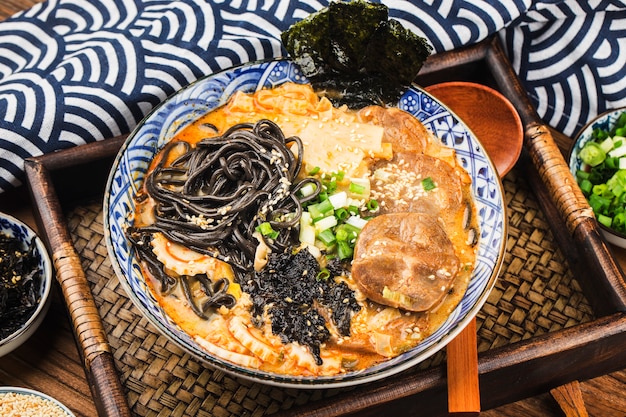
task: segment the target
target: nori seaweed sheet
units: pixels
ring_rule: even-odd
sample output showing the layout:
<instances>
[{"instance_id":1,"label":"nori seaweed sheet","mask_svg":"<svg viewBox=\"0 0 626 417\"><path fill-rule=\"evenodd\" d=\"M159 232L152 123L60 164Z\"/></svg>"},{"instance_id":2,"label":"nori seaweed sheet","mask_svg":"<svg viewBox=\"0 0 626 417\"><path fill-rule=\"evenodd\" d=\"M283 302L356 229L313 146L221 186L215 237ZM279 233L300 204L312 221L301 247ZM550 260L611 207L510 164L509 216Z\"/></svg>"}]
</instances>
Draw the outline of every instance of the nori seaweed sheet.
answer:
<instances>
[{"instance_id":1,"label":"nori seaweed sheet","mask_svg":"<svg viewBox=\"0 0 626 417\"><path fill-rule=\"evenodd\" d=\"M393 104L413 81L432 50L427 40L406 29L396 20L388 18L388 9L385 5L371 3L361 0L335 2L295 24L281 34L283 44L293 61L298 64L315 89L322 95L327 96L334 104L357 108L370 104Z\"/></svg>"},{"instance_id":2,"label":"nori seaweed sheet","mask_svg":"<svg viewBox=\"0 0 626 417\"><path fill-rule=\"evenodd\" d=\"M27 249L21 248L21 241L6 234L0 233L0 339L5 338L19 329L31 316L40 302L39 290L41 285L41 273L38 266L38 259L34 253L35 247L34 238Z\"/></svg>"},{"instance_id":3,"label":"nori seaweed sheet","mask_svg":"<svg viewBox=\"0 0 626 417\"><path fill-rule=\"evenodd\" d=\"M282 253L270 253L266 267L254 273L247 282L242 283L242 289L251 296L253 304L252 313L258 326L263 326L262 317L266 308L271 322L272 332L280 337L284 343L295 342L307 346L318 364L322 363L320 352L321 345L331 337L327 322L321 311L325 310L341 335L349 336L352 315L362 307L357 303L354 293L344 282L336 281L333 277L343 274L343 268L335 263L329 264L328 270L333 276L327 279L317 279L317 275L320 271L320 266L316 258L307 250L302 250L294 254L290 251Z\"/></svg>"}]
</instances>

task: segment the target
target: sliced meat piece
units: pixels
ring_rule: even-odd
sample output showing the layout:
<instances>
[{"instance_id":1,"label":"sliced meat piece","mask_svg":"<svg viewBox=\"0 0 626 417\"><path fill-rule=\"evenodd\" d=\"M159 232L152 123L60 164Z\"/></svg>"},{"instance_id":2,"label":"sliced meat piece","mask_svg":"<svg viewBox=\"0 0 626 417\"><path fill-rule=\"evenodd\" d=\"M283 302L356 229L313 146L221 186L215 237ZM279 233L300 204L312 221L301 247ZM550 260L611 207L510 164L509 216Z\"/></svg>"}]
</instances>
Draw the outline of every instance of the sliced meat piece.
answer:
<instances>
[{"instance_id":1,"label":"sliced meat piece","mask_svg":"<svg viewBox=\"0 0 626 417\"><path fill-rule=\"evenodd\" d=\"M357 116L359 121L385 127L385 131L383 137L383 142L391 142L394 152L401 151L411 151L424 152L428 144L432 139L432 135L421 122L409 113L394 107L369 106L359 110Z\"/></svg>"},{"instance_id":2,"label":"sliced meat piece","mask_svg":"<svg viewBox=\"0 0 626 417\"><path fill-rule=\"evenodd\" d=\"M375 165L372 183L372 197L378 200L381 204L381 213L390 212L404 212L419 211L426 212L436 215L442 211L455 212L460 208L463 198L463 190L462 186L463 174L444 161L427 155L415 152L400 152L395 154L392 161L380 161ZM435 188L424 187L424 180L429 181Z\"/></svg>"},{"instance_id":3,"label":"sliced meat piece","mask_svg":"<svg viewBox=\"0 0 626 417\"><path fill-rule=\"evenodd\" d=\"M454 251L454 246L435 217L425 213L393 213L378 216L369 221L362 230L356 244L351 272L353 278L364 295L374 302L413 311L426 311L439 304L448 292L459 269L459 260Z\"/></svg>"}]
</instances>

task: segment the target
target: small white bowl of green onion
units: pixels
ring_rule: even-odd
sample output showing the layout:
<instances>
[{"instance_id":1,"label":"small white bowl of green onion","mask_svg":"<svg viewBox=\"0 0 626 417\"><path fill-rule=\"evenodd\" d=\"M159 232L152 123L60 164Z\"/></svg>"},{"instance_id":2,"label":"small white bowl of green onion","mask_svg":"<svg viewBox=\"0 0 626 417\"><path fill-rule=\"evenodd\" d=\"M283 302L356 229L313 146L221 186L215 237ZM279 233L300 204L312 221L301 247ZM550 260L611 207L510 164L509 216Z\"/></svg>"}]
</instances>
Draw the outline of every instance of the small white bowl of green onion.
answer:
<instances>
[{"instance_id":1,"label":"small white bowl of green onion","mask_svg":"<svg viewBox=\"0 0 626 417\"><path fill-rule=\"evenodd\" d=\"M570 169L593 211L607 241L621 247L626 248L626 107L606 112L598 116L585 126L575 138L573 146L570 152L569 163Z\"/></svg>"}]
</instances>

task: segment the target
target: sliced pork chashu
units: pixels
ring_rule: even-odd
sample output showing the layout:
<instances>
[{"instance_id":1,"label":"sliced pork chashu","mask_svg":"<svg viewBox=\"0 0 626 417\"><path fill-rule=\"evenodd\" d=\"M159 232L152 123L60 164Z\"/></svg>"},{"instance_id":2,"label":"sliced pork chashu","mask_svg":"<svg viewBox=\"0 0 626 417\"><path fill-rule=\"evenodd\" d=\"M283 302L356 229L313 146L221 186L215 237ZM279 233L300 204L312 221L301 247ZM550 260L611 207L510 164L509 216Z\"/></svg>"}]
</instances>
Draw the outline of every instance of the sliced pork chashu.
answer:
<instances>
[{"instance_id":1,"label":"sliced pork chashu","mask_svg":"<svg viewBox=\"0 0 626 417\"><path fill-rule=\"evenodd\" d=\"M372 196L381 203L381 213L402 212L427 212L435 216L439 215L443 212L450 213L456 212L462 208L463 196L462 184L465 179L463 173L441 160L428 155L415 152L398 152L391 161L380 161L375 165L372 183Z\"/></svg>"},{"instance_id":2,"label":"sliced pork chashu","mask_svg":"<svg viewBox=\"0 0 626 417\"><path fill-rule=\"evenodd\" d=\"M428 148L429 141L433 140L432 135L421 122L417 120L414 116L404 111L394 107L385 108L380 106L369 106L360 110L357 114L359 121L385 127L383 141L391 143L395 153L396 151L410 151L423 152Z\"/></svg>"},{"instance_id":3,"label":"sliced pork chashu","mask_svg":"<svg viewBox=\"0 0 626 417\"><path fill-rule=\"evenodd\" d=\"M356 245L352 267L352 275L363 294L371 300L386 305L412 311L425 311L433 308L441 302L450 288L459 269L460 262L455 253L453 245L435 216L426 213L413 212L384 214L370 220L362 230Z\"/></svg>"}]
</instances>

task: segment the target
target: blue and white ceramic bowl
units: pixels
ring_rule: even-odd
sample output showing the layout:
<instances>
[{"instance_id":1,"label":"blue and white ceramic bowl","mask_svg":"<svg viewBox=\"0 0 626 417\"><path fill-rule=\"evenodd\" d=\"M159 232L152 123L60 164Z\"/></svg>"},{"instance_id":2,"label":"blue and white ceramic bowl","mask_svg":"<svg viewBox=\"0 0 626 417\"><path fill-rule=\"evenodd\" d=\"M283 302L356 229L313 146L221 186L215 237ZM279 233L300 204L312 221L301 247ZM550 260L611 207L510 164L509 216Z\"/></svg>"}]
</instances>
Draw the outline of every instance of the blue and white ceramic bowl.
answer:
<instances>
[{"instance_id":1,"label":"blue and white ceramic bowl","mask_svg":"<svg viewBox=\"0 0 626 417\"><path fill-rule=\"evenodd\" d=\"M189 123L226 102L237 89L250 92L266 87L273 87L288 81L303 83L307 81L295 64L285 60L277 60L243 65L209 76L190 85L165 101L146 117L127 139L114 162L108 181L104 203L104 216L106 243L114 269L129 296L145 316L164 334L186 351L214 367L251 380L276 385L301 388L326 388L353 385L372 381L398 373L422 361L441 349L465 327L485 302L494 284L504 256L507 225L502 185L495 168L477 139L449 109L418 87L411 88L402 95L397 106L411 113L435 133L446 145L455 149L460 162L473 178L473 190L480 220L480 233L478 257L468 290L459 305L439 329L415 348L399 356L365 370L332 377L297 377L273 374L239 366L213 356L204 350L169 318L150 293L123 231L131 224L134 206L133 198L140 187L150 162L159 149Z\"/></svg>"},{"instance_id":2,"label":"blue and white ceramic bowl","mask_svg":"<svg viewBox=\"0 0 626 417\"><path fill-rule=\"evenodd\" d=\"M33 239L35 239L36 248L35 253L38 258L38 267L41 273L41 285L39 289L40 300L38 306L30 317L21 328L17 330L0 341L0 357L9 353L25 342L37 329L45 317L50 305L50 292L52 284L52 264L45 246L41 240L31 228L19 220L5 213L0 213L0 234L7 235L14 238L18 238L22 242L22 247L25 251Z\"/></svg>"},{"instance_id":3,"label":"blue and white ceramic bowl","mask_svg":"<svg viewBox=\"0 0 626 417\"><path fill-rule=\"evenodd\" d=\"M626 111L626 107L611 110L603 113L597 116L581 129L574 139L569 155L569 167L572 175L576 176L576 172L580 169L582 162L578 155L580 151L588 141L594 140L592 134L595 129L600 129L608 131L614 128L620 115ZM607 242L626 249L626 235L603 225L598 223L603 236Z\"/></svg>"}]
</instances>

